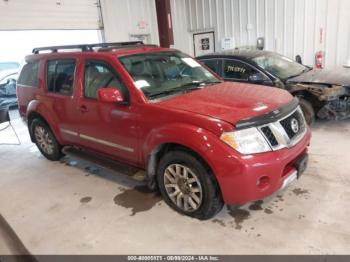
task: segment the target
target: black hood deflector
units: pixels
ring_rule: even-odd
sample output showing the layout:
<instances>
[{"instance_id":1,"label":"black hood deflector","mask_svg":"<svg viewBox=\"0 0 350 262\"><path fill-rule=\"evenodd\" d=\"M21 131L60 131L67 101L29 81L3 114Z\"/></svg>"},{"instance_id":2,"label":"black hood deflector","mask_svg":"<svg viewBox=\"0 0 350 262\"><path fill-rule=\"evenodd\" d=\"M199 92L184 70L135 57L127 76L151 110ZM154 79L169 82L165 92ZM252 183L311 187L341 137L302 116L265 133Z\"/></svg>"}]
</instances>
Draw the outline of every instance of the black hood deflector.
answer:
<instances>
[{"instance_id":1,"label":"black hood deflector","mask_svg":"<svg viewBox=\"0 0 350 262\"><path fill-rule=\"evenodd\" d=\"M238 129L242 129L264 125L278 120L283 118L289 114L298 107L299 103L299 102L298 98L294 97L294 98L291 102L284 106L280 108L266 114L260 116L247 119L239 121L235 126Z\"/></svg>"}]
</instances>

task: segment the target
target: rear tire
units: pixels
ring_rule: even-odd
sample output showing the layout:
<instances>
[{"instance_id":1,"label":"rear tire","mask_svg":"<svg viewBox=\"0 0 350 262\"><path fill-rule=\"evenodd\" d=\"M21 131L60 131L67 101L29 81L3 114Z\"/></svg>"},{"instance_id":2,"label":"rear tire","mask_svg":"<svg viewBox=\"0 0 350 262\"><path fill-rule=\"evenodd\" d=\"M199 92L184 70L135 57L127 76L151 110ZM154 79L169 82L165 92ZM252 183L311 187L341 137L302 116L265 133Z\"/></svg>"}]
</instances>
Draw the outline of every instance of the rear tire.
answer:
<instances>
[{"instance_id":1,"label":"rear tire","mask_svg":"<svg viewBox=\"0 0 350 262\"><path fill-rule=\"evenodd\" d=\"M158 185L163 198L168 205L179 213L202 220L210 219L218 213L222 208L224 204L221 195L220 189L216 180L208 168L198 159L189 153L182 151L172 151L167 153L162 157L158 166L157 177Z\"/></svg>"},{"instance_id":2,"label":"rear tire","mask_svg":"<svg viewBox=\"0 0 350 262\"><path fill-rule=\"evenodd\" d=\"M56 161L62 158L64 155L61 150L62 150L62 147L58 142L53 133L49 127L45 122L40 119L34 119L31 124L30 128L31 134L33 138L36 145L41 153L48 159L52 161Z\"/></svg>"},{"instance_id":3,"label":"rear tire","mask_svg":"<svg viewBox=\"0 0 350 262\"><path fill-rule=\"evenodd\" d=\"M302 98L299 98L299 103L302 110L304 114L305 119L308 125L311 126L314 124L315 120L315 112L313 108L311 103L308 101Z\"/></svg>"}]
</instances>

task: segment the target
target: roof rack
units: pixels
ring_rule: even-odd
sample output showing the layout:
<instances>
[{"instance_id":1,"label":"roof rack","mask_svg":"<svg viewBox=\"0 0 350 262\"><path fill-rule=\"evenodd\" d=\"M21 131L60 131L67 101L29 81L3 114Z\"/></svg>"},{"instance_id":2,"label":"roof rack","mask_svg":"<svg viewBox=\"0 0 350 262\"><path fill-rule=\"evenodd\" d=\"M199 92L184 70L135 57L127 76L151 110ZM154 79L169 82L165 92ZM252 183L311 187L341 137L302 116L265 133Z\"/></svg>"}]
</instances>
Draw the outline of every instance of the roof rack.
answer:
<instances>
[{"instance_id":1,"label":"roof rack","mask_svg":"<svg viewBox=\"0 0 350 262\"><path fill-rule=\"evenodd\" d=\"M98 52L105 52L112 51L116 49L118 49L121 47L109 46L107 47L103 47L99 49L98 48ZM158 45L152 44L143 44L142 47L147 48L145 47L154 48L159 47ZM140 46L139 44L133 44L135 45L130 44L132 45L123 46L123 48L132 48Z\"/></svg>"},{"instance_id":2,"label":"roof rack","mask_svg":"<svg viewBox=\"0 0 350 262\"><path fill-rule=\"evenodd\" d=\"M40 51L50 51L54 53L59 51L58 50L79 49L84 52L87 51L93 51L93 48L99 47L104 48L112 48L116 49L117 48L121 48L133 46L143 45L145 44L141 41L131 41L127 42L123 42L103 43L89 44L69 45L58 46L44 47L34 48L32 51L33 54L39 54Z\"/></svg>"}]
</instances>

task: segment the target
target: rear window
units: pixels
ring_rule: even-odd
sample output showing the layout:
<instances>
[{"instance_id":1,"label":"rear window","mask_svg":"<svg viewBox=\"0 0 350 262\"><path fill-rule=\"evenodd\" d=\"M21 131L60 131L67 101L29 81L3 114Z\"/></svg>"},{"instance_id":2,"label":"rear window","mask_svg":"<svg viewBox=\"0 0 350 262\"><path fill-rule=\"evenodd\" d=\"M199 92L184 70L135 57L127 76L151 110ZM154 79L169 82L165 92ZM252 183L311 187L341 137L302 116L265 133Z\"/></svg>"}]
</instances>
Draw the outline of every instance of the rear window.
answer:
<instances>
[{"instance_id":1,"label":"rear window","mask_svg":"<svg viewBox=\"0 0 350 262\"><path fill-rule=\"evenodd\" d=\"M39 61L34 61L36 62L32 62L25 64L21 71L18 81L18 84L25 86L32 87L37 87L38 83Z\"/></svg>"},{"instance_id":2,"label":"rear window","mask_svg":"<svg viewBox=\"0 0 350 262\"><path fill-rule=\"evenodd\" d=\"M74 76L75 72L76 63L74 59L64 59L60 60L54 60L48 61L47 66L47 87L49 92L59 93L63 95L72 95L73 91Z\"/></svg>"}]
</instances>

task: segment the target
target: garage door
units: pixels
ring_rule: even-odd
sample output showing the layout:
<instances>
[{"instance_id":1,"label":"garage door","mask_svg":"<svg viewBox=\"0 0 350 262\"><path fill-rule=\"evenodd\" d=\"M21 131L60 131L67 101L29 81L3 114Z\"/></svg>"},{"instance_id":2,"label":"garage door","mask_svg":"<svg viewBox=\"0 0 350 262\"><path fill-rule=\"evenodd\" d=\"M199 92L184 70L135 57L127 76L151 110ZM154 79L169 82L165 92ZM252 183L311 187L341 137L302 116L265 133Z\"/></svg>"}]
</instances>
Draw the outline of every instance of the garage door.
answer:
<instances>
[{"instance_id":1,"label":"garage door","mask_svg":"<svg viewBox=\"0 0 350 262\"><path fill-rule=\"evenodd\" d=\"M19 30L64 29L99 29L99 15L98 0L30 0L2 0L0 3L0 30Z\"/></svg>"}]
</instances>

